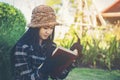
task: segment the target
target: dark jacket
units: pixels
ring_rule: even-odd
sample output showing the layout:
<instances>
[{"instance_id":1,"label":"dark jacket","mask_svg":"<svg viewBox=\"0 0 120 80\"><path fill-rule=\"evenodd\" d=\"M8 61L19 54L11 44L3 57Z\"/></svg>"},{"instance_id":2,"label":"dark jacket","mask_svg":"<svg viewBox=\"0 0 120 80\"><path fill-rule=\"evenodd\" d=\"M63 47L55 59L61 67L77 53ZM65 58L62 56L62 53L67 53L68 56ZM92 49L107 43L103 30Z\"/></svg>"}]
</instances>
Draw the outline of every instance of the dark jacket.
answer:
<instances>
[{"instance_id":1,"label":"dark jacket","mask_svg":"<svg viewBox=\"0 0 120 80\"><path fill-rule=\"evenodd\" d=\"M56 45L57 44L53 43L53 33L47 40L43 41L42 45L39 45L39 29L37 28L29 28L27 32L20 38L13 48L12 51L11 56L12 54L11 60L13 67L14 72L13 70L14 75L15 79L16 80L48 80L50 68L45 69L47 68L45 67L39 68L41 64L42 64L49 58L56 47ZM66 77L69 72L69 69L66 73L66 70L62 72L60 76L59 76L55 78L54 76L54 79L62 78L62 79Z\"/></svg>"}]
</instances>

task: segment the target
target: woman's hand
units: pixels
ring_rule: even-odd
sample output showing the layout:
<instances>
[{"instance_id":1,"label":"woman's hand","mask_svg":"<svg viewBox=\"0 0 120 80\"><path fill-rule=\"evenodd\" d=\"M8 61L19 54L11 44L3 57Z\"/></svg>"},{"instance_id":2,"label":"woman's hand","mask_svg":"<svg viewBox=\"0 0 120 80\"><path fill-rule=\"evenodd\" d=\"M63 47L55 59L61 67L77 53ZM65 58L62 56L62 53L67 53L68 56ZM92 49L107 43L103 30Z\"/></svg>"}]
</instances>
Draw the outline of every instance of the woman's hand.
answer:
<instances>
[{"instance_id":1,"label":"woman's hand","mask_svg":"<svg viewBox=\"0 0 120 80\"><path fill-rule=\"evenodd\" d=\"M71 46L70 50L75 51L75 53L79 56L81 56L82 52L82 50L83 46L79 43L81 42L77 42L75 43Z\"/></svg>"}]
</instances>

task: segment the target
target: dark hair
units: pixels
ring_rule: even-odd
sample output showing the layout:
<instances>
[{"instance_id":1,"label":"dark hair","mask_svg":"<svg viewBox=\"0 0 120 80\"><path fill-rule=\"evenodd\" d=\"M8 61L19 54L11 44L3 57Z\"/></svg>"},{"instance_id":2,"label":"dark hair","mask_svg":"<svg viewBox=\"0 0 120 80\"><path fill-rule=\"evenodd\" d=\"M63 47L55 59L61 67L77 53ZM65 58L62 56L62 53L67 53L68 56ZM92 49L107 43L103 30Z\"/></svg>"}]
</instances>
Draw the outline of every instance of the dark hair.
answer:
<instances>
[{"instance_id":1,"label":"dark hair","mask_svg":"<svg viewBox=\"0 0 120 80\"><path fill-rule=\"evenodd\" d=\"M39 32L40 28L32 28L30 27L25 33L17 42L11 50L10 55L11 61L11 65L12 75L14 75L14 71L13 73L14 69L14 54L16 46L17 45L22 45L27 44L28 45L32 45L35 51L37 51L39 47L39 41L40 37L39 36ZM48 44L53 42L54 34L54 29L52 35L51 34L47 40L44 40L45 43Z\"/></svg>"},{"instance_id":2,"label":"dark hair","mask_svg":"<svg viewBox=\"0 0 120 80\"><path fill-rule=\"evenodd\" d=\"M23 44L32 45L35 49L38 45L39 47L39 41L40 37L39 36L39 32L40 28L32 28L30 27L25 34L21 37L17 43L17 44L21 44L21 45ZM50 37L46 40L43 41L45 42L52 42L53 41L54 33L54 29L53 32L51 36L48 36Z\"/></svg>"},{"instance_id":3,"label":"dark hair","mask_svg":"<svg viewBox=\"0 0 120 80\"><path fill-rule=\"evenodd\" d=\"M39 28L29 28L25 33L19 40L16 44L17 45L23 45L24 44L31 45L36 48L36 46L40 45L39 44Z\"/></svg>"}]
</instances>

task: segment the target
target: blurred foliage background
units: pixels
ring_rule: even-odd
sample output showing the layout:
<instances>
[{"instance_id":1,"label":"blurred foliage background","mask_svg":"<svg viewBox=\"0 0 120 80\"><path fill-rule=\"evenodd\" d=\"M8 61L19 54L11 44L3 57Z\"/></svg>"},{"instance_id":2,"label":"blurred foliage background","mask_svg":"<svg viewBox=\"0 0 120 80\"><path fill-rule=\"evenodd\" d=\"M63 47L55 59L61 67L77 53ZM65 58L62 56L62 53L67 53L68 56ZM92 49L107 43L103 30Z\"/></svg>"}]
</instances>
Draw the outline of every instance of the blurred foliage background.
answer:
<instances>
[{"instance_id":1,"label":"blurred foliage background","mask_svg":"<svg viewBox=\"0 0 120 80\"><path fill-rule=\"evenodd\" d=\"M13 46L15 43L20 37L24 33L26 24L26 21L23 14L22 15L21 11L10 5L5 3L0 2L0 60L1 58L0 63L0 80L10 80L11 76L10 67L10 51Z\"/></svg>"},{"instance_id":2,"label":"blurred foliage background","mask_svg":"<svg viewBox=\"0 0 120 80\"><path fill-rule=\"evenodd\" d=\"M83 55L80 59L78 63L78 68L81 67L98 68L111 70L118 69L119 71L120 67L120 23L118 20L115 25L108 22L105 24L103 20L100 26L96 19L93 18L97 15L94 15L92 14L93 17L91 21L89 21L88 14L86 11L89 12L88 9L92 4L92 0L87 0L87 9L83 3L78 0L66 0L67 2L63 3L65 1L64 0L60 0L54 1L56 0L50 1L52 0L46 0L46 4L52 6L55 10L57 14L58 17L57 18L63 25L57 27L61 27L61 28L57 30L61 30L61 32L56 36L54 40L57 44L58 46L62 46L69 49L72 45L72 44L76 42L77 40L76 34L79 36L81 45L83 46L83 49L81 54ZM20 38L25 31L26 24L26 20L22 12L13 6L6 3L0 2L0 60L0 80L12 80L11 76L10 67L10 50L18 39ZM72 23L68 24L65 22L64 21L61 17L65 15L59 15L60 7L63 6L63 9L69 8L69 9L71 12L73 18ZM61 38L60 35L64 32L64 34ZM66 7L66 5L68 5L68 2L70 7ZM67 31L63 31L67 29L69 29ZM68 23L69 21L71 19L68 19ZM81 1L85 1L83 0L81 0Z\"/></svg>"}]
</instances>

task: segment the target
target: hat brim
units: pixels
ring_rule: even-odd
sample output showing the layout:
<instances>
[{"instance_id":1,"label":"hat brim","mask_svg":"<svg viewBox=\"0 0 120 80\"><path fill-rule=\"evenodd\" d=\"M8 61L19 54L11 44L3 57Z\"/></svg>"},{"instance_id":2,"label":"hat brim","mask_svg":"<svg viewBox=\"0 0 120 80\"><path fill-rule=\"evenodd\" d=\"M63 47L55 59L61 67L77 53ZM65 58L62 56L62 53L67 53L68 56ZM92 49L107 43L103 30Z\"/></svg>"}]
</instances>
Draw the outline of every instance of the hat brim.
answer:
<instances>
[{"instance_id":1,"label":"hat brim","mask_svg":"<svg viewBox=\"0 0 120 80\"><path fill-rule=\"evenodd\" d=\"M39 27L49 26L53 26L60 25L60 23L56 22L50 22L48 23L36 24L32 23L28 24L28 27L34 27L32 28Z\"/></svg>"}]
</instances>

